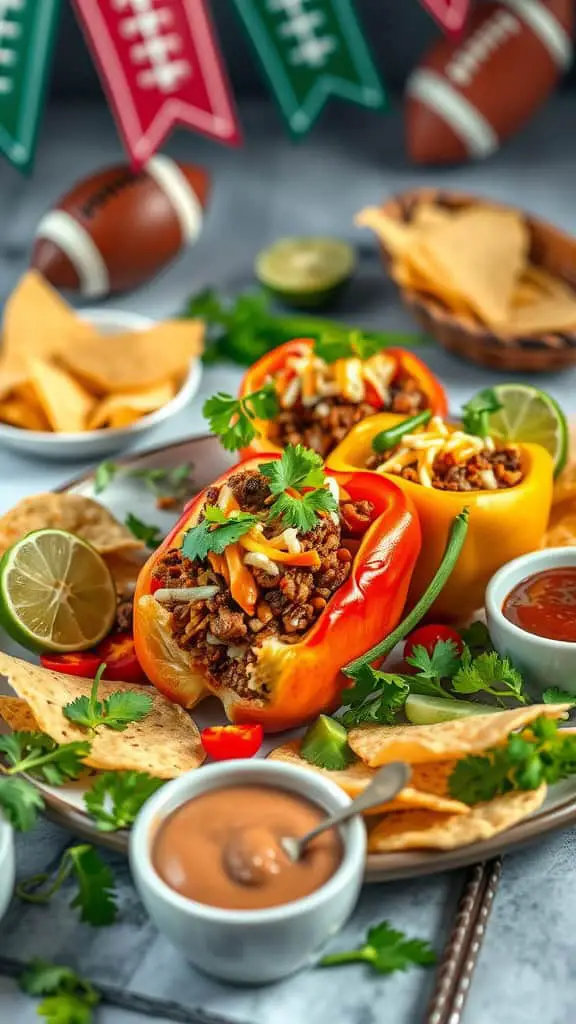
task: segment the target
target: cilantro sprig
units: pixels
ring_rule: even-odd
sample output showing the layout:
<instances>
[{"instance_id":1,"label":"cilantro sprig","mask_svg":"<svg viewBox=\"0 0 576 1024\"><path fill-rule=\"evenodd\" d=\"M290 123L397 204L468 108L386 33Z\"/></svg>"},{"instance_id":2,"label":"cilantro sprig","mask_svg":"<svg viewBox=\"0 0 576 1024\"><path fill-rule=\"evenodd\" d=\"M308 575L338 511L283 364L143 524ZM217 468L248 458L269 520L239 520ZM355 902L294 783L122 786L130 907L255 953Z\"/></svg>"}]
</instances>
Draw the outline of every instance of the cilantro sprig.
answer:
<instances>
[{"instance_id":1,"label":"cilantro sprig","mask_svg":"<svg viewBox=\"0 0 576 1024\"><path fill-rule=\"evenodd\" d=\"M452 797L470 805L491 800L495 797L516 790L535 790L543 783L551 784L576 773L576 736L562 733L556 721L543 716L518 733L511 733L505 745L491 749L479 756L470 756L458 761L448 780L449 792Z\"/></svg>"},{"instance_id":2,"label":"cilantro sprig","mask_svg":"<svg viewBox=\"0 0 576 1024\"><path fill-rule=\"evenodd\" d=\"M316 355L328 363L332 363L340 359L358 358L363 361L383 350L386 346L382 344L382 338L365 334L360 331L351 331L347 333L328 331L315 340L314 349Z\"/></svg>"},{"instance_id":3,"label":"cilantro sprig","mask_svg":"<svg viewBox=\"0 0 576 1024\"><path fill-rule=\"evenodd\" d=\"M468 649L464 647L460 666L450 681L450 687L457 695L466 695L482 693L491 695L499 705L506 707L506 698L512 698L523 705L528 701L523 689L523 679L521 674L506 657L502 658L496 651L488 651L474 657Z\"/></svg>"},{"instance_id":4,"label":"cilantro sprig","mask_svg":"<svg viewBox=\"0 0 576 1024\"><path fill-rule=\"evenodd\" d=\"M238 399L228 394L220 392L205 401L202 411L204 418L208 421L211 432L218 436L223 447L228 450L235 451L247 446L257 435L258 431L254 423L255 419L268 420L277 415L279 407L274 384L270 381L261 388Z\"/></svg>"},{"instance_id":5,"label":"cilantro sprig","mask_svg":"<svg viewBox=\"0 0 576 1024\"><path fill-rule=\"evenodd\" d=\"M490 435L489 418L492 413L499 411L503 407L493 388L485 388L462 406L462 424L465 432L484 438Z\"/></svg>"},{"instance_id":6,"label":"cilantro sprig","mask_svg":"<svg viewBox=\"0 0 576 1024\"><path fill-rule=\"evenodd\" d=\"M106 666L104 662L98 667L89 696L81 696L63 707L63 714L75 724L93 731L102 726L121 732L132 722L140 721L151 711L153 702L151 696L129 690L115 691L101 701L98 697L98 688Z\"/></svg>"},{"instance_id":7,"label":"cilantro sprig","mask_svg":"<svg viewBox=\"0 0 576 1024\"><path fill-rule=\"evenodd\" d=\"M294 527L300 532L306 533L313 529L316 524L319 512L336 512L339 504L327 486L321 457L315 452L299 444L295 446L288 446L283 452L281 459L260 466L260 471L268 480L271 492L276 498L270 509L270 517L280 519L285 527ZM306 488L305 492L295 495L287 492L292 491L300 492Z\"/></svg>"},{"instance_id":8,"label":"cilantro sprig","mask_svg":"<svg viewBox=\"0 0 576 1024\"><path fill-rule=\"evenodd\" d=\"M319 966L328 967L360 962L367 964L380 974L388 974L398 971L403 971L413 966L429 966L435 964L436 956L429 943L424 940L407 938L405 934L393 928L388 921L384 921L368 930L364 944L354 950L330 954L321 959Z\"/></svg>"},{"instance_id":9,"label":"cilantro sprig","mask_svg":"<svg viewBox=\"0 0 576 1024\"><path fill-rule=\"evenodd\" d=\"M37 1014L52 1024L92 1024L94 1010L101 1000L101 996L93 985L70 968L63 965L56 965L42 959L33 959L19 978L19 984L22 991L33 997L44 997L37 1007Z\"/></svg>"},{"instance_id":10,"label":"cilantro sprig","mask_svg":"<svg viewBox=\"0 0 576 1024\"><path fill-rule=\"evenodd\" d=\"M344 690L341 696L344 711L341 718L344 725L348 727L365 724L394 724L405 703L410 691L410 686L405 677L401 675L377 670L369 666L364 666L359 669L354 681L354 686Z\"/></svg>"},{"instance_id":11,"label":"cilantro sprig","mask_svg":"<svg viewBox=\"0 0 576 1024\"><path fill-rule=\"evenodd\" d=\"M125 524L136 539L140 540L151 550L155 550L163 540L161 528L156 525L146 523L132 513L128 513L125 520Z\"/></svg>"},{"instance_id":12,"label":"cilantro sprig","mask_svg":"<svg viewBox=\"0 0 576 1024\"><path fill-rule=\"evenodd\" d=\"M171 468L156 467L141 469L134 469L126 468L110 460L105 460L97 466L94 476L94 493L98 495L105 491L119 473L122 477L141 480L144 486L161 502L165 500L176 502L183 500L192 493L193 487L192 475L194 467L192 463L184 463Z\"/></svg>"},{"instance_id":13,"label":"cilantro sprig","mask_svg":"<svg viewBox=\"0 0 576 1024\"><path fill-rule=\"evenodd\" d=\"M139 811L148 798L164 784L163 780L155 778L144 772L133 771L109 772L100 773L84 796L84 803L87 811L100 831L109 832L127 828L132 825Z\"/></svg>"},{"instance_id":14,"label":"cilantro sprig","mask_svg":"<svg viewBox=\"0 0 576 1024\"><path fill-rule=\"evenodd\" d=\"M203 560L211 551L219 555L230 545L235 543L259 521L256 515L235 510L227 516L217 506L207 505L203 509L205 518L187 531L182 544L182 554L192 560Z\"/></svg>"},{"instance_id":15,"label":"cilantro sprig","mask_svg":"<svg viewBox=\"0 0 576 1024\"><path fill-rule=\"evenodd\" d=\"M44 801L38 789L26 780L18 777L6 778L0 776L0 810L9 823L18 831L29 831L36 823L39 814L44 808Z\"/></svg>"},{"instance_id":16,"label":"cilantro sprig","mask_svg":"<svg viewBox=\"0 0 576 1024\"><path fill-rule=\"evenodd\" d=\"M111 925L116 920L117 912L113 873L96 849L87 843L66 848L55 871L38 874L21 882L16 889L17 896L25 902L37 904L46 904L65 884L69 879L75 883L75 890L69 907L79 910L81 921L96 927Z\"/></svg>"},{"instance_id":17,"label":"cilantro sprig","mask_svg":"<svg viewBox=\"0 0 576 1024\"><path fill-rule=\"evenodd\" d=\"M8 777L25 773L42 782L55 786L77 779L85 769L83 759L90 753L90 743L81 741L58 745L50 736L40 732L16 732L0 737L0 754L4 755L6 766L3 770Z\"/></svg>"}]
</instances>

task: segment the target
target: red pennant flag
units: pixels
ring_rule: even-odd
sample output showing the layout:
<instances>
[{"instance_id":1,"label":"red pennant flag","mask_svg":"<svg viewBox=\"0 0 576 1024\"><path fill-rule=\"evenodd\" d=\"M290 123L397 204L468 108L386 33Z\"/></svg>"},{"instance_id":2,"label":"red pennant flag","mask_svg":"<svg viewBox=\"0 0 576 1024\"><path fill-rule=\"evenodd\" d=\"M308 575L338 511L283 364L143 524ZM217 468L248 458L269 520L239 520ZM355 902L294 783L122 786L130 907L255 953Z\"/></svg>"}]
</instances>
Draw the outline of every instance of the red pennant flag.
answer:
<instances>
[{"instance_id":1,"label":"red pennant flag","mask_svg":"<svg viewBox=\"0 0 576 1024\"><path fill-rule=\"evenodd\" d=\"M229 86L205 0L74 0L84 30L94 55L116 116L118 127L134 165L140 167L155 153L176 124L186 125L219 141L232 145L240 144L241 134Z\"/></svg>"},{"instance_id":2,"label":"red pennant flag","mask_svg":"<svg viewBox=\"0 0 576 1024\"><path fill-rule=\"evenodd\" d=\"M446 34L450 36L458 36L462 31L465 25L468 15L470 7L470 0L421 0L422 5L435 19Z\"/></svg>"}]
</instances>

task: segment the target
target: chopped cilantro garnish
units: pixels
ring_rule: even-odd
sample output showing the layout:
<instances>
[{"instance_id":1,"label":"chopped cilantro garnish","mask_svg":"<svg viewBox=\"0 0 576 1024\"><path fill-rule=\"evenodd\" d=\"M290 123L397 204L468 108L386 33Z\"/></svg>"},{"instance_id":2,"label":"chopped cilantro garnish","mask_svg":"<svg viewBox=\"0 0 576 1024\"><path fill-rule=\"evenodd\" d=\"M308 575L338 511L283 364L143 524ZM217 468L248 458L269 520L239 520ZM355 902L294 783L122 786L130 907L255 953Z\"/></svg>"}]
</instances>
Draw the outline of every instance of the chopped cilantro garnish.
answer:
<instances>
[{"instance_id":1,"label":"chopped cilantro garnish","mask_svg":"<svg viewBox=\"0 0 576 1024\"><path fill-rule=\"evenodd\" d=\"M255 515L246 512L236 511L227 516L217 506L207 505L203 508L205 518L190 529L185 535L182 546L182 554L191 560L204 560L210 552L220 554L230 545L234 544L259 521Z\"/></svg>"},{"instance_id":2,"label":"chopped cilantro garnish","mask_svg":"<svg viewBox=\"0 0 576 1024\"><path fill-rule=\"evenodd\" d=\"M278 403L274 385L271 381L258 390L238 399L228 394L220 392L205 401L203 408L203 415L208 421L211 432L218 436L223 447L232 452L247 446L258 435L253 420L258 419L267 420L273 418L278 413Z\"/></svg>"}]
</instances>

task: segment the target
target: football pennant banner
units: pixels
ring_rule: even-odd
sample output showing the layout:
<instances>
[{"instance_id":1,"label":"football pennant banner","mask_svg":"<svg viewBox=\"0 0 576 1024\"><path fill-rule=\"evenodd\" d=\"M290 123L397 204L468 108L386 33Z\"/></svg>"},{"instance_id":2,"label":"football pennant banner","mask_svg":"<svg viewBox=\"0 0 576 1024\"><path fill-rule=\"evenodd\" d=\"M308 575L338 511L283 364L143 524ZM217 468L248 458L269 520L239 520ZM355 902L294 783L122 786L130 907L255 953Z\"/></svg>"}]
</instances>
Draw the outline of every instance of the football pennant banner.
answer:
<instances>
[{"instance_id":1,"label":"football pennant banner","mask_svg":"<svg viewBox=\"0 0 576 1024\"><path fill-rule=\"evenodd\" d=\"M382 108L387 100L356 17L351 0L233 0L263 67L290 131L298 137L308 131L332 94L371 108Z\"/></svg>"},{"instance_id":2,"label":"football pennant banner","mask_svg":"<svg viewBox=\"0 0 576 1024\"><path fill-rule=\"evenodd\" d=\"M43 107L47 75L51 61L61 0L0 0L0 150L20 171L30 171L33 165L40 115Z\"/></svg>"},{"instance_id":3,"label":"football pennant banner","mask_svg":"<svg viewBox=\"0 0 576 1024\"><path fill-rule=\"evenodd\" d=\"M470 8L470 0L420 0L423 6L434 18L446 34L450 36L456 36L460 34L464 28L467 20Z\"/></svg>"},{"instance_id":4,"label":"football pennant banner","mask_svg":"<svg viewBox=\"0 0 576 1024\"><path fill-rule=\"evenodd\" d=\"M138 168L155 153L175 125L185 125L227 144L237 145L242 139L228 83L205 0L73 0L115 113L118 126L134 166Z\"/></svg>"}]
</instances>

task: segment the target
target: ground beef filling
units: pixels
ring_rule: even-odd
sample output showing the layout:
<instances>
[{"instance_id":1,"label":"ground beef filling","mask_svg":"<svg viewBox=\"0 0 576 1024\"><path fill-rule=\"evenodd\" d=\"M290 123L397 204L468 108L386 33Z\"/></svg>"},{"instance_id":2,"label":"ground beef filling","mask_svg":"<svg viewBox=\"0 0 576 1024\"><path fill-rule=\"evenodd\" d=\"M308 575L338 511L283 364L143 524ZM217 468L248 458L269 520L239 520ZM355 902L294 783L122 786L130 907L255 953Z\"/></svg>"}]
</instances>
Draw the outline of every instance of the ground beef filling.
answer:
<instances>
[{"instance_id":1,"label":"ground beef filling","mask_svg":"<svg viewBox=\"0 0 576 1024\"><path fill-rule=\"evenodd\" d=\"M369 525L374 511L370 502L347 502L341 504L341 516L338 525L329 517L320 519L313 531L299 537L303 550L315 549L320 557L320 566L314 570L278 565L279 574L274 576L258 568L250 567L259 589L259 597L253 617L249 616L232 598L223 577L213 571L208 562L190 561L177 550L168 551L155 567L154 579L164 587L175 588L216 584L222 589L212 599L191 604L176 602L169 604L173 634L179 646L190 651L196 661L209 670L214 686L229 688L245 698L266 699L266 688L258 689L251 676L250 666L256 662L256 651L266 638L276 636L285 643L297 643L321 614L331 596L347 578L351 569L352 555L342 541L347 532L346 519L353 512ZM270 496L267 480L255 471L242 471L227 480L242 510L255 513L265 508ZM211 488L207 496L207 503L216 502L219 493L217 488ZM280 531L267 526L264 532L270 535Z\"/></svg>"},{"instance_id":2,"label":"ground beef filling","mask_svg":"<svg viewBox=\"0 0 576 1024\"><path fill-rule=\"evenodd\" d=\"M521 482L523 475L519 451L513 447L490 451L486 450L474 455L462 464L457 463L453 455L449 453L439 455L434 462L432 473L432 486L437 489L451 491L464 491L511 488ZM374 454L369 457L366 464L368 469L375 469L393 456L393 451L382 454ZM419 482L418 468L415 460L414 464L407 465L397 474L410 481ZM497 484L495 489L493 481Z\"/></svg>"},{"instance_id":3,"label":"ground beef filling","mask_svg":"<svg viewBox=\"0 0 576 1024\"><path fill-rule=\"evenodd\" d=\"M324 458L336 447L356 424L368 416L377 412L388 411L411 416L428 406L428 400L415 379L408 378L391 384L387 404L377 408L366 402L354 404L338 396L323 398L313 406L306 407L299 403L292 408L281 411L274 421L271 439L281 447L302 444L316 451Z\"/></svg>"}]
</instances>

